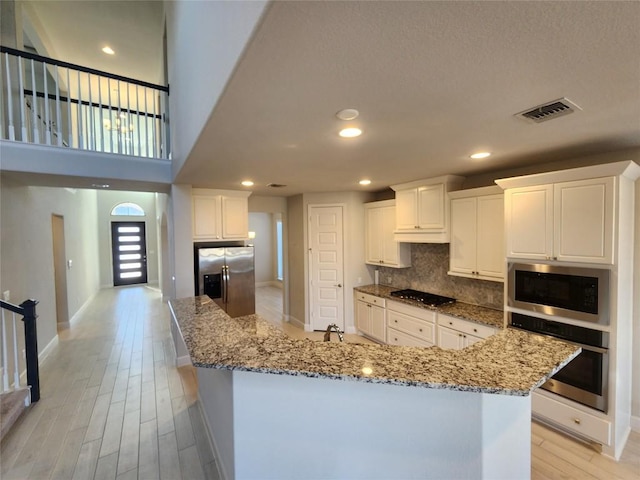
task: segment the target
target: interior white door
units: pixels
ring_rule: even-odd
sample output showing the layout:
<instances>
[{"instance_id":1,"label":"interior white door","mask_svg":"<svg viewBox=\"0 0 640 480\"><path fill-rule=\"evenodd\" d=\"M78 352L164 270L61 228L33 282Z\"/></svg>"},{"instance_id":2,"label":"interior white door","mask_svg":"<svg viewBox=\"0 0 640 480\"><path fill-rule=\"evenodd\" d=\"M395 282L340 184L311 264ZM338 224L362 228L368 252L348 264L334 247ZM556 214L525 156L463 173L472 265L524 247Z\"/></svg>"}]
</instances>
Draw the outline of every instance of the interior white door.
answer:
<instances>
[{"instance_id":1,"label":"interior white door","mask_svg":"<svg viewBox=\"0 0 640 480\"><path fill-rule=\"evenodd\" d=\"M334 323L342 330L344 329L343 246L343 210L341 206L309 206L309 255L310 277L310 322L312 330L325 330L328 325Z\"/></svg>"}]
</instances>

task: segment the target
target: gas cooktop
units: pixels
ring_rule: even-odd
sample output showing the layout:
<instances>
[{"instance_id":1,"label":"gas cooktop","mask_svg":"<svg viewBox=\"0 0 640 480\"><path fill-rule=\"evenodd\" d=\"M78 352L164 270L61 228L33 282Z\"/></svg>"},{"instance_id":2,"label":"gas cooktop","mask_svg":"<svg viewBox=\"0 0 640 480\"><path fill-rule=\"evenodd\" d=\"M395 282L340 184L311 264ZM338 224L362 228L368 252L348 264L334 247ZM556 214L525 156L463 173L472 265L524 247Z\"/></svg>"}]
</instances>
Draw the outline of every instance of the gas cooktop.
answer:
<instances>
[{"instance_id":1,"label":"gas cooktop","mask_svg":"<svg viewBox=\"0 0 640 480\"><path fill-rule=\"evenodd\" d=\"M420 302L426 305L433 306L439 306L457 301L453 298L447 297L425 292L409 289L391 291L390 295L396 297L403 299L408 299Z\"/></svg>"}]
</instances>

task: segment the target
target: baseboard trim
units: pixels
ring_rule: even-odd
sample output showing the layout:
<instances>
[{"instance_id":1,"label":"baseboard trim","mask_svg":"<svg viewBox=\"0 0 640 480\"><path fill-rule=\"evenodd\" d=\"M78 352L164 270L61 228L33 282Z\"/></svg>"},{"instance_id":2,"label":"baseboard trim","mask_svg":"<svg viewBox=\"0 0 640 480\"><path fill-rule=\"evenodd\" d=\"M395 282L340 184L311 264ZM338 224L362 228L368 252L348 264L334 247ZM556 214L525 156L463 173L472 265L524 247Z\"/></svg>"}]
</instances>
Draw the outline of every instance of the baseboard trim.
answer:
<instances>
[{"instance_id":1,"label":"baseboard trim","mask_svg":"<svg viewBox=\"0 0 640 480\"><path fill-rule=\"evenodd\" d=\"M210 448L213 454L216 466L218 470L221 480L227 480L229 477L226 471L224 465L220 461L221 456L220 454L214 438L212 434L212 430L210 424L209 419L204 410L202 405L202 401L200 396L200 392L198 390L198 407L201 417L203 420Z\"/></svg>"},{"instance_id":2,"label":"baseboard trim","mask_svg":"<svg viewBox=\"0 0 640 480\"><path fill-rule=\"evenodd\" d=\"M296 318L290 315L284 315L283 313L283 317L286 322L290 323L299 328L303 328L306 332L306 326L303 322Z\"/></svg>"},{"instance_id":3,"label":"baseboard trim","mask_svg":"<svg viewBox=\"0 0 640 480\"><path fill-rule=\"evenodd\" d=\"M272 286L278 288L282 288L281 282L277 281L264 281L262 282L256 282L255 284L255 288Z\"/></svg>"},{"instance_id":4,"label":"baseboard trim","mask_svg":"<svg viewBox=\"0 0 640 480\"><path fill-rule=\"evenodd\" d=\"M640 432L640 416L631 416L631 422L630 420L631 430L635 432Z\"/></svg>"},{"instance_id":5,"label":"baseboard trim","mask_svg":"<svg viewBox=\"0 0 640 480\"><path fill-rule=\"evenodd\" d=\"M345 329L345 333L350 334L358 334L358 332L355 326L347 326Z\"/></svg>"},{"instance_id":6,"label":"baseboard trim","mask_svg":"<svg viewBox=\"0 0 640 480\"><path fill-rule=\"evenodd\" d=\"M57 333L54 338L42 349L38 355L38 362L39 368L46 363L47 360L52 351L58 346L59 342L59 338ZM20 385L27 385L26 374L26 366L20 374Z\"/></svg>"},{"instance_id":7,"label":"baseboard trim","mask_svg":"<svg viewBox=\"0 0 640 480\"><path fill-rule=\"evenodd\" d=\"M64 328L70 328L73 324L77 322L84 311L94 299L102 287L99 289L94 291L83 304L74 314L69 320L68 322L60 322L57 324Z\"/></svg>"},{"instance_id":8,"label":"baseboard trim","mask_svg":"<svg viewBox=\"0 0 640 480\"><path fill-rule=\"evenodd\" d=\"M189 355L183 355L185 356L176 357L176 367L181 367L189 365L192 365L191 360Z\"/></svg>"}]
</instances>

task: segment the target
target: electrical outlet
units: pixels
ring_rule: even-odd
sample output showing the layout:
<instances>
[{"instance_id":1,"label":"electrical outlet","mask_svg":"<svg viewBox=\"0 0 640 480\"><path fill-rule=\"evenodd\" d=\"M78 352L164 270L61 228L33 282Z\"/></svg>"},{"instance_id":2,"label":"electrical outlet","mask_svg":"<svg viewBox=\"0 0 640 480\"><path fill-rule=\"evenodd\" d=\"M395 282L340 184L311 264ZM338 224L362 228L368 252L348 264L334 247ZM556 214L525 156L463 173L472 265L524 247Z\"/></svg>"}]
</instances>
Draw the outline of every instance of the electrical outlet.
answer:
<instances>
[{"instance_id":1,"label":"electrical outlet","mask_svg":"<svg viewBox=\"0 0 640 480\"><path fill-rule=\"evenodd\" d=\"M10 301L10 290L7 290L3 292L3 300L6 301Z\"/></svg>"},{"instance_id":2,"label":"electrical outlet","mask_svg":"<svg viewBox=\"0 0 640 480\"><path fill-rule=\"evenodd\" d=\"M24 349L22 349L22 357L25 362L26 362L26 350Z\"/></svg>"},{"instance_id":3,"label":"electrical outlet","mask_svg":"<svg viewBox=\"0 0 640 480\"><path fill-rule=\"evenodd\" d=\"M359 286L362 282L362 277L358 277L357 279L357 283Z\"/></svg>"}]
</instances>

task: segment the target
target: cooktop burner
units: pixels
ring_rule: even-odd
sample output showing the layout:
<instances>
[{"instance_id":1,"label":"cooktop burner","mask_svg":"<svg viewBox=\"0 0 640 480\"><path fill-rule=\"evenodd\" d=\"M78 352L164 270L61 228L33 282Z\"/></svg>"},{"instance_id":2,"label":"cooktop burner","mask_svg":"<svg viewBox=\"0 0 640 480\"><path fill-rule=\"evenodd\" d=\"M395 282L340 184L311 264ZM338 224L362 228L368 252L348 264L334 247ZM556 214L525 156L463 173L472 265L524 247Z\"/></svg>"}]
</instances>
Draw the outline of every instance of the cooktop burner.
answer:
<instances>
[{"instance_id":1,"label":"cooktop burner","mask_svg":"<svg viewBox=\"0 0 640 480\"><path fill-rule=\"evenodd\" d=\"M425 292L409 289L404 289L391 292L390 295L395 297L417 301L430 306L439 306L457 301L453 298L447 297Z\"/></svg>"}]
</instances>

